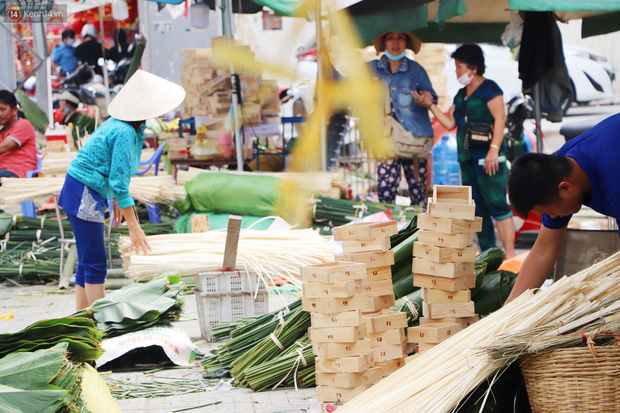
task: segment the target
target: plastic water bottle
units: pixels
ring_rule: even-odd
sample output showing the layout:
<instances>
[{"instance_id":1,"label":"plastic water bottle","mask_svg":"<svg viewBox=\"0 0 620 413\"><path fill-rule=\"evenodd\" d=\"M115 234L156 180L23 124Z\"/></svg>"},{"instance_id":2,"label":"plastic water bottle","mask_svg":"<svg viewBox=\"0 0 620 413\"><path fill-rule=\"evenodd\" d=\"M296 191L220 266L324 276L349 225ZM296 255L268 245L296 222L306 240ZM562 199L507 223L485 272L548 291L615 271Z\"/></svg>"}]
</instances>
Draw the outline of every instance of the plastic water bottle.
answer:
<instances>
[{"instance_id":1,"label":"plastic water bottle","mask_svg":"<svg viewBox=\"0 0 620 413\"><path fill-rule=\"evenodd\" d=\"M443 135L439 141L434 146L432 150L432 185L460 185L460 166L458 162L458 155L455 135Z\"/></svg>"}]
</instances>

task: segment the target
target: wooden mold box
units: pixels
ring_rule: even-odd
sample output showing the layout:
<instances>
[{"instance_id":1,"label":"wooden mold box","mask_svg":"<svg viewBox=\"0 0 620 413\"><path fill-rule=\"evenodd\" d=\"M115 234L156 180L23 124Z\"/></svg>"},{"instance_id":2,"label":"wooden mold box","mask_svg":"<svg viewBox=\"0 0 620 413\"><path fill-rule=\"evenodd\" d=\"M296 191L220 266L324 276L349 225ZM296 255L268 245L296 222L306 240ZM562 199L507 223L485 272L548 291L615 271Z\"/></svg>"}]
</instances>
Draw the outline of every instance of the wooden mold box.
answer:
<instances>
[{"instance_id":1,"label":"wooden mold box","mask_svg":"<svg viewBox=\"0 0 620 413\"><path fill-rule=\"evenodd\" d=\"M450 247L459 249L463 249L472 244L473 240L473 234L452 234L422 230L418 232L418 241L425 244L443 247Z\"/></svg>"},{"instance_id":2,"label":"wooden mold box","mask_svg":"<svg viewBox=\"0 0 620 413\"><path fill-rule=\"evenodd\" d=\"M407 337L409 342L420 343L441 343L464 328L459 324L429 324L429 325L413 327L409 327L407 331L408 333Z\"/></svg>"},{"instance_id":3,"label":"wooden mold box","mask_svg":"<svg viewBox=\"0 0 620 413\"><path fill-rule=\"evenodd\" d=\"M422 298L425 302L429 304L452 303L456 303L469 302L471 299L471 293L470 289L453 292L445 291L436 289L424 288L422 290Z\"/></svg>"},{"instance_id":4,"label":"wooden mold box","mask_svg":"<svg viewBox=\"0 0 620 413\"><path fill-rule=\"evenodd\" d=\"M311 323L312 327L320 328L343 327L352 327L359 326L362 322L360 310L354 310L352 311L348 311L336 313L327 313L311 312Z\"/></svg>"},{"instance_id":5,"label":"wooden mold box","mask_svg":"<svg viewBox=\"0 0 620 413\"><path fill-rule=\"evenodd\" d=\"M391 278L384 280L373 280L371 279L367 281L365 286L364 291L368 296L373 297L390 295L394 292Z\"/></svg>"},{"instance_id":6,"label":"wooden mold box","mask_svg":"<svg viewBox=\"0 0 620 413\"><path fill-rule=\"evenodd\" d=\"M407 321L407 317L405 313L395 311L387 310L374 314L366 314L362 315L362 319L367 322L367 329L368 333L377 333L382 331L405 328L408 326Z\"/></svg>"},{"instance_id":7,"label":"wooden mold box","mask_svg":"<svg viewBox=\"0 0 620 413\"><path fill-rule=\"evenodd\" d=\"M412 272L415 274L423 274L449 278L454 278L474 274L474 262L448 263L439 263L422 258L414 258L412 262Z\"/></svg>"},{"instance_id":8,"label":"wooden mold box","mask_svg":"<svg viewBox=\"0 0 620 413\"><path fill-rule=\"evenodd\" d=\"M313 353L317 356L322 358L329 359L344 357L370 355L371 351L371 343L369 339L365 338L352 343L313 343Z\"/></svg>"},{"instance_id":9,"label":"wooden mold box","mask_svg":"<svg viewBox=\"0 0 620 413\"><path fill-rule=\"evenodd\" d=\"M380 368L372 367L363 372L356 373L352 372L340 373L326 373L316 372L316 384L319 386L331 386L345 388L352 388L360 386L371 385L379 381L382 377Z\"/></svg>"},{"instance_id":10,"label":"wooden mold box","mask_svg":"<svg viewBox=\"0 0 620 413\"><path fill-rule=\"evenodd\" d=\"M437 289L454 292L471 288L474 288L476 284L476 278L475 274L468 275L454 278L439 277L435 276L414 273L413 285L419 287Z\"/></svg>"},{"instance_id":11,"label":"wooden mold box","mask_svg":"<svg viewBox=\"0 0 620 413\"><path fill-rule=\"evenodd\" d=\"M423 315L432 319L447 318L445 317L463 318L475 316L475 306L473 300L465 303L450 303L428 304L424 302L422 303Z\"/></svg>"},{"instance_id":12,"label":"wooden mold box","mask_svg":"<svg viewBox=\"0 0 620 413\"><path fill-rule=\"evenodd\" d=\"M416 257L424 258L438 263L459 262L475 262L477 252L475 248L470 246L464 248L444 247L427 244L417 241L414 242L413 255Z\"/></svg>"},{"instance_id":13,"label":"wooden mold box","mask_svg":"<svg viewBox=\"0 0 620 413\"><path fill-rule=\"evenodd\" d=\"M342 249L343 253L347 254L365 252L369 252L376 251L381 252L390 250L390 237L385 237L383 238L372 239L362 240L350 240L342 241Z\"/></svg>"},{"instance_id":14,"label":"wooden mold box","mask_svg":"<svg viewBox=\"0 0 620 413\"><path fill-rule=\"evenodd\" d=\"M327 297L327 296L336 297L351 297L364 291L365 280L351 280L342 282L330 284L324 283L302 283L302 298Z\"/></svg>"},{"instance_id":15,"label":"wooden mold box","mask_svg":"<svg viewBox=\"0 0 620 413\"><path fill-rule=\"evenodd\" d=\"M335 255L335 261L345 261L361 263L365 264L367 269L372 268L390 266L394 264L394 254L392 250L382 252L366 252L350 254L343 254Z\"/></svg>"},{"instance_id":16,"label":"wooden mold box","mask_svg":"<svg viewBox=\"0 0 620 413\"><path fill-rule=\"evenodd\" d=\"M476 218L475 213L475 203L473 200L468 204L435 203L429 198L427 206L427 213L430 217L439 218L447 218L469 220L473 220Z\"/></svg>"},{"instance_id":17,"label":"wooden mold box","mask_svg":"<svg viewBox=\"0 0 620 413\"><path fill-rule=\"evenodd\" d=\"M468 186L434 185L433 190L433 202L437 203L454 204L460 204L469 205L472 200L472 188Z\"/></svg>"},{"instance_id":18,"label":"wooden mold box","mask_svg":"<svg viewBox=\"0 0 620 413\"><path fill-rule=\"evenodd\" d=\"M309 341L313 343L338 342L339 343L352 343L360 340L368 335L366 323L362 323L360 326L350 327L315 328L311 327L308 329Z\"/></svg>"},{"instance_id":19,"label":"wooden mold box","mask_svg":"<svg viewBox=\"0 0 620 413\"><path fill-rule=\"evenodd\" d=\"M354 224L335 227L333 229L334 241L366 240L389 237L390 236L398 233L397 225L396 221L387 221L389 222L365 223Z\"/></svg>"},{"instance_id":20,"label":"wooden mold box","mask_svg":"<svg viewBox=\"0 0 620 413\"><path fill-rule=\"evenodd\" d=\"M459 324L463 328L465 328L478 321L479 321L479 315L476 315L472 317L461 318L457 318L451 317L439 319L433 319L426 317L420 317L419 322L420 322L420 326L442 324Z\"/></svg>"},{"instance_id":21,"label":"wooden mold box","mask_svg":"<svg viewBox=\"0 0 620 413\"><path fill-rule=\"evenodd\" d=\"M372 359L371 355L364 355L362 356L358 356L342 357L330 359L316 358L315 360L317 372L326 372L330 373L347 372L363 372L371 367L372 363Z\"/></svg>"},{"instance_id":22,"label":"wooden mold box","mask_svg":"<svg viewBox=\"0 0 620 413\"><path fill-rule=\"evenodd\" d=\"M368 336L371 342L371 347L381 347L395 345L402 345L406 340L404 329L399 328L399 329L388 330L375 333L369 333Z\"/></svg>"},{"instance_id":23,"label":"wooden mold box","mask_svg":"<svg viewBox=\"0 0 620 413\"><path fill-rule=\"evenodd\" d=\"M319 385L316 389L317 396L317 400L322 403L331 402L338 402L345 403L351 400L355 397L359 395L369 387L367 386L360 386L352 388L344 388L329 386L325 386Z\"/></svg>"},{"instance_id":24,"label":"wooden mold box","mask_svg":"<svg viewBox=\"0 0 620 413\"><path fill-rule=\"evenodd\" d=\"M459 219L453 218L446 218L432 217L426 214L419 214L418 216L417 225L419 229L448 233L452 234L461 233L472 233L482 231L482 217L476 217L472 220Z\"/></svg>"},{"instance_id":25,"label":"wooden mold box","mask_svg":"<svg viewBox=\"0 0 620 413\"><path fill-rule=\"evenodd\" d=\"M309 283L313 282L324 283L335 283L366 278L366 267L363 263L347 262L340 261L342 262L335 262L319 264L303 267L301 269L301 276L302 282Z\"/></svg>"},{"instance_id":26,"label":"wooden mold box","mask_svg":"<svg viewBox=\"0 0 620 413\"><path fill-rule=\"evenodd\" d=\"M391 266L380 267L370 268L366 270L367 280L368 281L392 280L392 275Z\"/></svg>"},{"instance_id":27,"label":"wooden mold box","mask_svg":"<svg viewBox=\"0 0 620 413\"><path fill-rule=\"evenodd\" d=\"M388 360L401 359L406 356L406 354L403 343L398 345L393 345L381 347L376 347L372 349L372 358L375 363L380 362L387 362Z\"/></svg>"},{"instance_id":28,"label":"wooden mold box","mask_svg":"<svg viewBox=\"0 0 620 413\"><path fill-rule=\"evenodd\" d=\"M355 310L366 311L370 308L374 308L371 302L371 298L364 294L360 294L350 297L340 298L328 297L304 298L302 301L302 308L304 311L321 313L336 313Z\"/></svg>"},{"instance_id":29,"label":"wooden mold box","mask_svg":"<svg viewBox=\"0 0 620 413\"><path fill-rule=\"evenodd\" d=\"M387 309L395 305L395 296L393 291L387 295L370 297L370 305L366 310L362 310L362 313L376 312L385 309Z\"/></svg>"}]
</instances>

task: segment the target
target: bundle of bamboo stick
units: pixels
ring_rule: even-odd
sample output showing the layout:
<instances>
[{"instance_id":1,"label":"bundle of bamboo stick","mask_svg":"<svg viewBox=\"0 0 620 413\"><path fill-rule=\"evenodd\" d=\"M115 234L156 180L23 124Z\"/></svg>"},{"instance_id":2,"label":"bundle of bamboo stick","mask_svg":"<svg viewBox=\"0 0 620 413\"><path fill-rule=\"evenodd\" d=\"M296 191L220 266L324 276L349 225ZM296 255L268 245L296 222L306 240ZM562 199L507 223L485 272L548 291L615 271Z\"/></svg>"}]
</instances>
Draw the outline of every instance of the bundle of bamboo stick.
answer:
<instances>
[{"instance_id":1,"label":"bundle of bamboo stick","mask_svg":"<svg viewBox=\"0 0 620 413\"><path fill-rule=\"evenodd\" d=\"M64 177L46 177L42 178L27 179L17 178L2 178L2 186L0 186L0 208L4 208L11 205L15 205L21 202L60 193L65 179ZM129 192L136 199L142 202L149 203L172 203L177 200L185 198L185 192L184 188L173 183L171 176L161 175L163 176L141 176L133 177L129 186Z\"/></svg>"},{"instance_id":2,"label":"bundle of bamboo stick","mask_svg":"<svg viewBox=\"0 0 620 413\"><path fill-rule=\"evenodd\" d=\"M236 268L254 271L266 282L276 277L280 277L296 285L301 285L299 274L300 267L327 262L332 262L334 258L332 248L326 239L313 230L264 231L241 229L237 255ZM156 235L147 237L152 249L148 256L136 255L131 250L131 242L129 238L120 238L119 244L126 276L136 280L149 279L168 271L177 271L182 275L192 275L202 272L222 270L226 236L226 229L201 233Z\"/></svg>"},{"instance_id":3,"label":"bundle of bamboo stick","mask_svg":"<svg viewBox=\"0 0 620 413\"><path fill-rule=\"evenodd\" d=\"M44 154L43 159L41 173L45 175L52 174L64 174L77 153L76 151L68 152L58 152L48 151ZM155 151L154 149L146 148L141 151L141 161L145 161L151 158ZM145 174L148 175L153 175L153 169Z\"/></svg>"},{"instance_id":4,"label":"bundle of bamboo stick","mask_svg":"<svg viewBox=\"0 0 620 413\"><path fill-rule=\"evenodd\" d=\"M570 277L564 277L549 288L536 294L528 291L506 306L418 356L405 366L340 408L338 413L355 412L449 412L474 388L506 365L506 361L493 359L480 348L490 343L498 336L531 329L553 323L558 327L597 311L604 311L605 307L620 299L620 251L612 256Z\"/></svg>"}]
</instances>

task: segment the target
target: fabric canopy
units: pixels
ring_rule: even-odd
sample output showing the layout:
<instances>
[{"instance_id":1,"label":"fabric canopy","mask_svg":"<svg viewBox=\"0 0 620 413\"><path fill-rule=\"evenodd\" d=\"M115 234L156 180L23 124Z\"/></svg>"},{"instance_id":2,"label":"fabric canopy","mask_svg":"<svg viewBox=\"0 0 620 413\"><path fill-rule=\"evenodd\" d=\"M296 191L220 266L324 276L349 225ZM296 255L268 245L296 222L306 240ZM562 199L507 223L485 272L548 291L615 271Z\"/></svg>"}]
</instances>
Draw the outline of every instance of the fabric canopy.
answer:
<instances>
[{"instance_id":1,"label":"fabric canopy","mask_svg":"<svg viewBox=\"0 0 620 413\"><path fill-rule=\"evenodd\" d=\"M620 30L620 0L586 0L582 1L568 0L549 1L529 0L417 0L410 1L388 0L362 0L345 8L353 18L354 23L364 44L369 45L377 34L390 30L415 32L424 42L441 42L450 43L479 42L500 43L500 37L509 21L510 10L537 11L553 11L562 20L583 19L582 37L596 35Z\"/></svg>"}]
</instances>

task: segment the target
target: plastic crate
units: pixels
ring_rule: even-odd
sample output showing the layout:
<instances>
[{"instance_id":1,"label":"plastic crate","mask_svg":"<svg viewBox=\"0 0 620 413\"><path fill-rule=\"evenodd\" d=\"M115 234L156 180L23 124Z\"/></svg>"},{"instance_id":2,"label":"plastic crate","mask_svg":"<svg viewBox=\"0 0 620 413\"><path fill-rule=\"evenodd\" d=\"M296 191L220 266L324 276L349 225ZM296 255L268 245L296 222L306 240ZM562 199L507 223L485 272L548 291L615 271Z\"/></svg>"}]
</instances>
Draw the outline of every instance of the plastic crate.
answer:
<instances>
[{"instance_id":1,"label":"plastic crate","mask_svg":"<svg viewBox=\"0 0 620 413\"><path fill-rule=\"evenodd\" d=\"M200 328L202 337L208 341L213 341L212 329L218 323L224 321L234 321L245 317L262 315L268 311L268 292L265 285L254 272L234 271L226 272L211 272L198 274L196 282L196 293ZM254 297L258 285L258 294Z\"/></svg>"}]
</instances>

